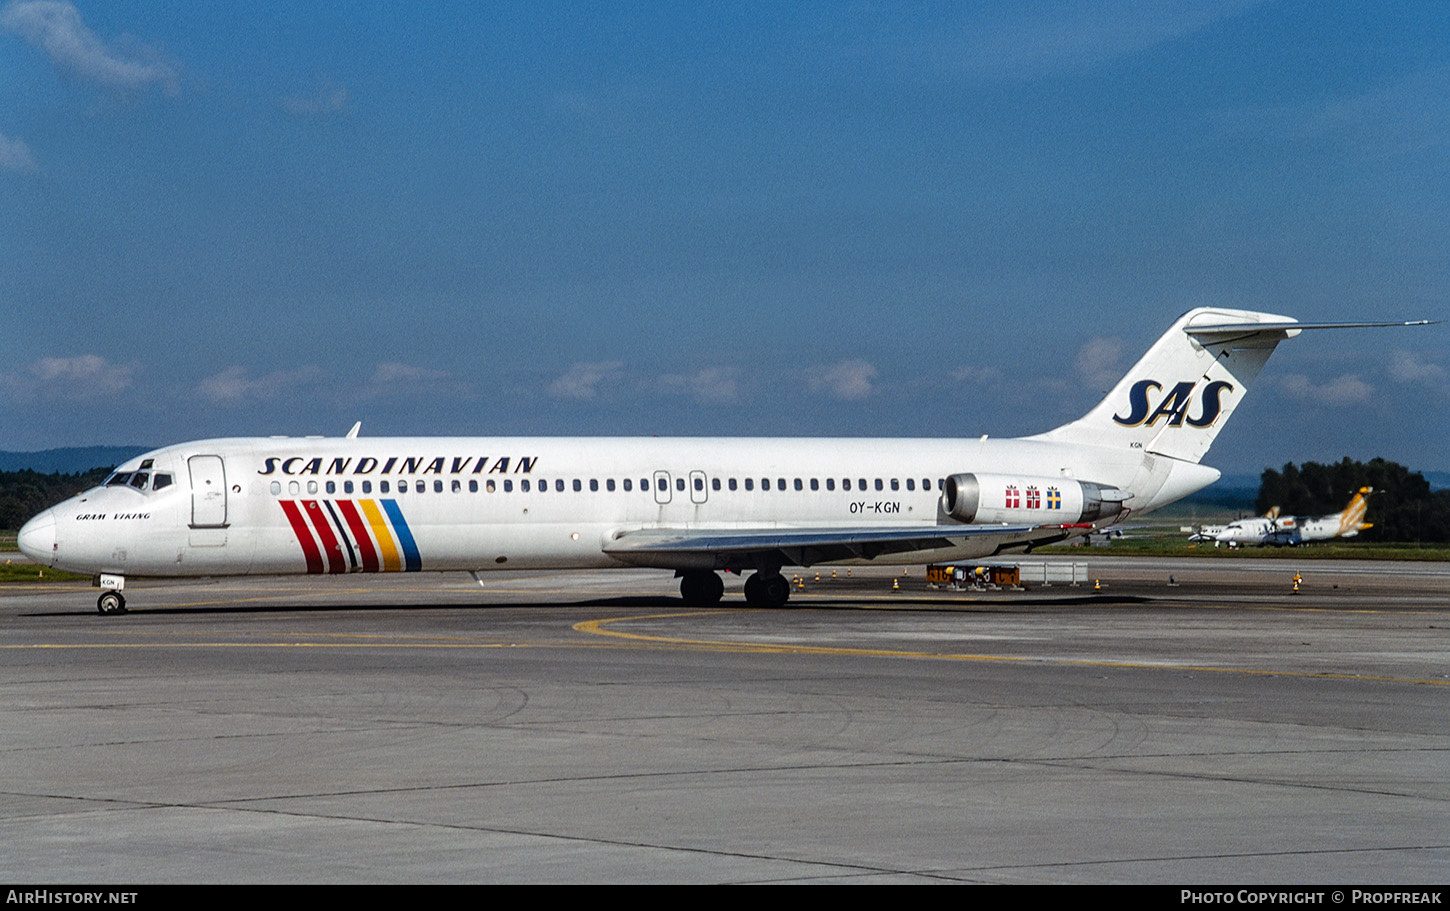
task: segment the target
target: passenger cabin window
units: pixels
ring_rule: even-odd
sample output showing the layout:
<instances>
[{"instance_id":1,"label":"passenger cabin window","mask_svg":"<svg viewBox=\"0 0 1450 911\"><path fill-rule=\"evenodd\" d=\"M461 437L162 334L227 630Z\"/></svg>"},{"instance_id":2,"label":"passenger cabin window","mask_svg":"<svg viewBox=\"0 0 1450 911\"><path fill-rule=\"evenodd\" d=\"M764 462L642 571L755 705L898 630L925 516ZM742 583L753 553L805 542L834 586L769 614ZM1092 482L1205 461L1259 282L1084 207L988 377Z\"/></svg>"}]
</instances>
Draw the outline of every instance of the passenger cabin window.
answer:
<instances>
[{"instance_id":1,"label":"passenger cabin window","mask_svg":"<svg viewBox=\"0 0 1450 911\"><path fill-rule=\"evenodd\" d=\"M362 493L367 494L372 492L372 482L369 480L364 480L361 485Z\"/></svg>"},{"instance_id":2,"label":"passenger cabin window","mask_svg":"<svg viewBox=\"0 0 1450 911\"><path fill-rule=\"evenodd\" d=\"M632 492L632 480L627 478L622 481L623 487L624 492Z\"/></svg>"},{"instance_id":3,"label":"passenger cabin window","mask_svg":"<svg viewBox=\"0 0 1450 911\"><path fill-rule=\"evenodd\" d=\"M281 495L281 485L279 481L273 480L270 485L270 491L274 496Z\"/></svg>"},{"instance_id":4,"label":"passenger cabin window","mask_svg":"<svg viewBox=\"0 0 1450 911\"><path fill-rule=\"evenodd\" d=\"M834 491L836 486L834 478L826 478L826 489L829 491Z\"/></svg>"},{"instance_id":5,"label":"passenger cabin window","mask_svg":"<svg viewBox=\"0 0 1450 911\"><path fill-rule=\"evenodd\" d=\"M330 480L325 483L325 488L326 492L330 495L336 493L336 485L334 481Z\"/></svg>"},{"instance_id":6,"label":"passenger cabin window","mask_svg":"<svg viewBox=\"0 0 1450 911\"><path fill-rule=\"evenodd\" d=\"M354 482L350 480L344 482L343 486L345 494L350 494L354 493Z\"/></svg>"}]
</instances>

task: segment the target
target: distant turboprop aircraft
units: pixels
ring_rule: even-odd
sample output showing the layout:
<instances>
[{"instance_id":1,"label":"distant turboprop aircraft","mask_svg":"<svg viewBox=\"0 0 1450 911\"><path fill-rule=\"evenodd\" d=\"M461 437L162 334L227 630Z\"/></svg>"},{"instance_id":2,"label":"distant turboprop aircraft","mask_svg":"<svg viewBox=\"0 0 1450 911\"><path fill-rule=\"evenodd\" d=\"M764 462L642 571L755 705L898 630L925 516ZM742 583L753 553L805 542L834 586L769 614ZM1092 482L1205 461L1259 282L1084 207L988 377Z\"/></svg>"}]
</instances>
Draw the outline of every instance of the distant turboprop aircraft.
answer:
<instances>
[{"instance_id":1,"label":"distant turboprop aircraft","mask_svg":"<svg viewBox=\"0 0 1450 911\"><path fill-rule=\"evenodd\" d=\"M1206 543L1213 542L1217 544L1218 535L1222 534L1230 525L1203 525L1187 539L1191 543ZM1267 510L1262 518L1271 520L1277 518L1280 512L1280 507L1276 505Z\"/></svg>"},{"instance_id":2,"label":"distant turboprop aircraft","mask_svg":"<svg viewBox=\"0 0 1450 911\"><path fill-rule=\"evenodd\" d=\"M1371 487L1361 487L1353 496L1344 510L1338 513L1317 517L1293 516L1277 518L1268 517L1239 520L1228 525L1215 536L1216 544L1225 543L1231 546L1293 546L1340 537L1351 537L1373 525L1364 521L1368 500L1373 491Z\"/></svg>"}]
</instances>

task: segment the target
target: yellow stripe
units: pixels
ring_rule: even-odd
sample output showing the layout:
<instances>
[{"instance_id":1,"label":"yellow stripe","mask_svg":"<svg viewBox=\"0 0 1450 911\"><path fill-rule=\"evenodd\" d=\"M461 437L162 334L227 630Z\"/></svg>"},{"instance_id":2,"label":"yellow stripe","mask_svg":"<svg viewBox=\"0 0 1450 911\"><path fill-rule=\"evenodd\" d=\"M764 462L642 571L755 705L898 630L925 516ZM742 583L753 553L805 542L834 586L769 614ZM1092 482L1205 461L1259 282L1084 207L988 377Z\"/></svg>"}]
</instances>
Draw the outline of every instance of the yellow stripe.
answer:
<instances>
[{"instance_id":1,"label":"yellow stripe","mask_svg":"<svg viewBox=\"0 0 1450 911\"><path fill-rule=\"evenodd\" d=\"M377 541L382 554L384 571L401 571L401 561L387 524L374 500L358 500Z\"/></svg>"}]
</instances>

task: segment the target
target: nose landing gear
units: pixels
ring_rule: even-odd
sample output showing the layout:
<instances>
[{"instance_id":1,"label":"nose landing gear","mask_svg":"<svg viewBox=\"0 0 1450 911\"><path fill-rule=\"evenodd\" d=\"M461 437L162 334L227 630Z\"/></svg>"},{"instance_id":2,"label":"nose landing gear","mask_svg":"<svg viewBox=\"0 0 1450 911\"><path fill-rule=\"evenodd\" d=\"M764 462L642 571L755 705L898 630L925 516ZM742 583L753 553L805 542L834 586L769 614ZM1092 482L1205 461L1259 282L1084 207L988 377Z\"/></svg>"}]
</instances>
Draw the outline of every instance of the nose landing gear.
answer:
<instances>
[{"instance_id":1,"label":"nose landing gear","mask_svg":"<svg viewBox=\"0 0 1450 911\"><path fill-rule=\"evenodd\" d=\"M105 591L99 597L97 603L98 611L103 615L119 615L127 612L124 596L119 591Z\"/></svg>"}]
</instances>

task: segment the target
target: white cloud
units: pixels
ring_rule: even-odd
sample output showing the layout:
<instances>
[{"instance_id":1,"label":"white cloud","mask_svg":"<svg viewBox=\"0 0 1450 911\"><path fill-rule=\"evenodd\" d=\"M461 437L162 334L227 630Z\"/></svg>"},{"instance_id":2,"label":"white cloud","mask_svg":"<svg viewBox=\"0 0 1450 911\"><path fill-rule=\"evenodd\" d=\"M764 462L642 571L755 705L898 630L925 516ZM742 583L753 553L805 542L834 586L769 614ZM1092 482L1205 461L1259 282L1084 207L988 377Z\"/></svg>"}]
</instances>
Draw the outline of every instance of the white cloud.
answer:
<instances>
[{"instance_id":1,"label":"white cloud","mask_svg":"<svg viewBox=\"0 0 1450 911\"><path fill-rule=\"evenodd\" d=\"M1145 3L1140 0L1101 0L1089 3L1067 2L986 5L983 20L964 21L964 40L937 39L949 67L996 79L1029 79L1066 71L1081 71L1170 42L1177 41L1255 6L1261 0L1161 0Z\"/></svg>"},{"instance_id":2,"label":"white cloud","mask_svg":"<svg viewBox=\"0 0 1450 911\"><path fill-rule=\"evenodd\" d=\"M328 85L320 88L309 97L283 97L280 102L281 107L288 113L299 116L314 116L346 112L350 96L346 87Z\"/></svg>"},{"instance_id":3,"label":"white cloud","mask_svg":"<svg viewBox=\"0 0 1450 911\"><path fill-rule=\"evenodd\" d=\"M428 383L449 378L450 374L445 371L413 366L396 362L387 362L378 364L372 379L372 384L378 386L387 386L401 383L406 384Z\"/></svg>"},{"instance_id":4,"label":"white cloud","mask_svg":"<svg viewBox=\"0 0 1450 911\"><path fill-rule=\"evenodd\" d=\"M415 366L399 362L386 362L378 364L370 380L362 390L361 397L365 399L373 399L386 396L430 396L456 398L468 396L471 391L468 384L457 379L447 371Z\"/></svg>"},{"instance_id":5,"label":"white cloud","mask_svg":"<svg viewBox=\"0 0 1450 911\"><path fill-rule=\"evenodd\" d=\"M693 373L666 375L660 378L659 385L665 393L689 395L701 402L727 404L738 400L741 371L733 367L706 367Z\"/></svg>"},{"instance_id":6,"label":"white cloud","mask_svg":"<svg viewBox=\"0 0 1450 911\"><path fill-rule=\"evenodd\" d=\"M201 381L197 390L202 397L216 403L231 404L260 399L272 399L316 382L321 376L321 370L314 366L307 366L289 371L277 371L253 378L245 367L234 365Z\"/></svg>"},{"instance_id":7,"label":"white cloud","mask_svg":"<svg viewBox=\"0 0 1450 911\"><path fill-rule=\"evenodd\" d=\"M872 382L879 374L877 368L863 360L855 359L808 369L806 375L807 386L810 392L817 394L824 393L841 400L858 400L873 394Z\"/></svg>"},{"instance_id":8,"label":"white cloud","mask_svg":"<svg viewBox=\"0 0 1450 911\"><path fill-rule=\"evenodd\" d=\"M15 0L0 10L0 26L21 36L31 44L45 52L56 66L82 79L115 88L136 89L157 84L170 93L177 89L177 74L175 68L160 59L160 55L152 49L124 38L108 44L85 26L79 12L71 3L60 0Z\"/></svg>"},{"instance_id":9,"label":"white cloud","mask_svg":"<svg viewBox=\"0 0 1450 911\"><path fill-rule=\"evenodd\" d=\"M135 366L115 364L98 355L89 354L65 358L43 358L18 371L0 375L0 389L15 399L26 400L31 399L73 401L92 401L114 397L131 387L136 370Z\"/></svg>"},{"instance_id":10,"label":"white cloud","mask_svg":"<svg viewBox=\"0 0 1450 911\"><path fill-rule=\"evenodd\" d=\"M1444 148L1450 124L1449 94L1446 87L1450 69L1442 66L1413 74L1403 80L1356 95L1304 102L1296 105L1262 105L1226 109L1212 115L1228 135L1245 134L1291 143L1304 143L1325 140L1337 143L1362 160L1375 161Z\"/></svg>"},{"instance_id":11,"label":"white cloud","mask_svg":"<svg viewBox=\"0 0 1450 911\"><path fill-rule=\"evenodd\" d=\"M1002 378L1002 371L995 367L963 365L954 369L950 374L953 380L971 385L985 385L996 382Z\"/></svg>"},{"instance_id":12,"label":"white cloud","mask_svg":"<svg viewBox=\"0 0 1450 911\"><path fill-rule=\"evenodd\" d=\"M617 381L622 374L624 363L619 361L607 361L605 362L582 362L573 364L566 373L555 380L549 385L548 390L554 396L579 400L592 400L598 397L600 386L604 383Z\"/></svg>"},{"instance_id":13,"label":"white cloud","mask_svg":"<svg viewBox=\"0 0 1450 911\"><path fill-rule=\"evenodd\" d=\"M18 139L12 139L0 133L0 169L21 172L32 172L37 171L38 167L26 143Z\"/></svg>"},{"instance_id":14,"label":"white cloud","mask_svg":"<svg viewBox=\"0 0 1450 911\"><path fill-rule=\"evenodd\" d=\"M1402 350L1393 351L1387 370L1389 374L1394 380L1404 383L1431 383L1444 380L1447 374L1445 368L1436 364L1423 362L1416 353Z\"/></svg>"},{"instance_id":15,"label":"white cloud","mask_svg":"<svg viewBox=\"0 0 1450 911\"><path fill-rule=\"evenodd\" d=\"M1096 391L1107 392L1122 377L1123 371L1119 365L1125 346L1122 339L1114 337L1089 339L1080 348L1075 361L1075 366L1080 376Z\"/></svg>"},{"instance_id":16,"label":"white cloud","mask_svg":"<svg viewBox=\"0 0 1450 911\"><path fill-rule=\"evenodd\" d=\"M1304 374L1291 374L1284 377L1280 383L1286 394L1293 398L1311 402L1340 406L1366 403L1373 399L1375 389L1355 374L1343 375L1323 384L1313 384Z\"/></svg>"}]
</instances>

